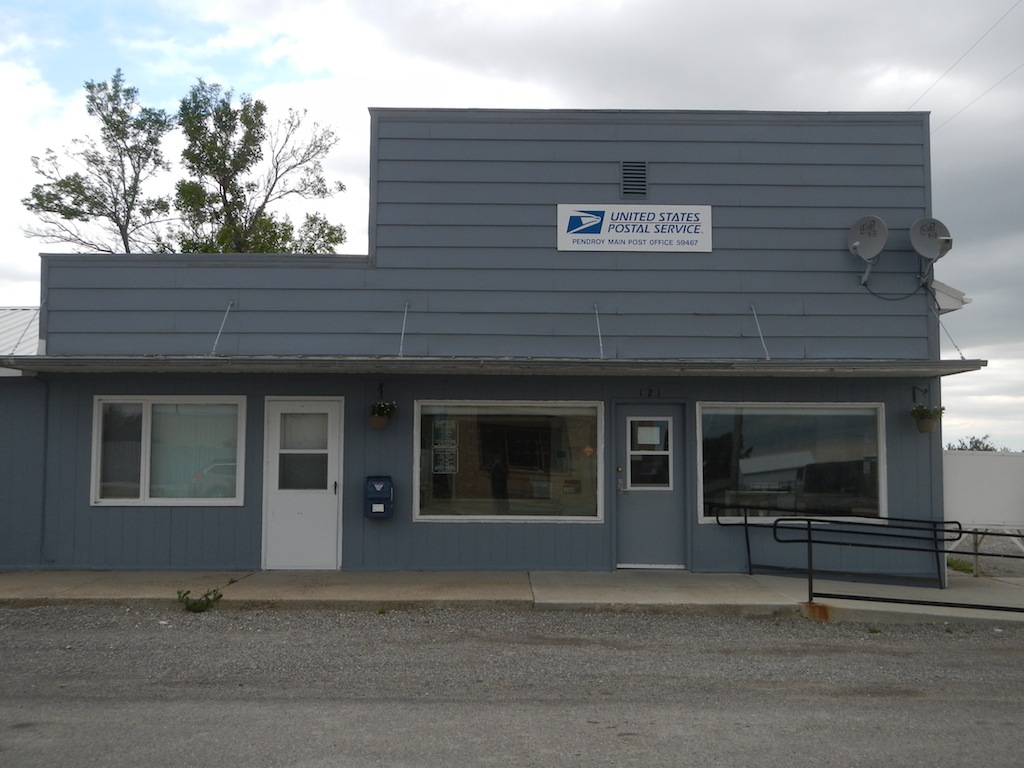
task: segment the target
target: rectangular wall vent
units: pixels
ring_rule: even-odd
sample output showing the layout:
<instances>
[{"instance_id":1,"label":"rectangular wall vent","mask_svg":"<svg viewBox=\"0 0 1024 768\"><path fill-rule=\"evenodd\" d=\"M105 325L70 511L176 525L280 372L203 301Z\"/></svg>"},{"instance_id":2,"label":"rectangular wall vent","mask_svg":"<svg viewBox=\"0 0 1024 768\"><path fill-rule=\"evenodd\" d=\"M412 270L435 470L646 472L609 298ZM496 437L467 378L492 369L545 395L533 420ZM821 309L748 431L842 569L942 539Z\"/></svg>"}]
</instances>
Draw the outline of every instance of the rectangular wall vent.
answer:
<instances>
[{"instance_id":1,"label":"rectangular wall vent","mask_svg":"<svg viewBox=\"0 0 1024 768\"><path fill-rule=\"evenodd\" d=\"M622 198L644 198L648 195L647 162L640 162L622 161L621 166L620 194Z\"/></svg>"}]
</instances>

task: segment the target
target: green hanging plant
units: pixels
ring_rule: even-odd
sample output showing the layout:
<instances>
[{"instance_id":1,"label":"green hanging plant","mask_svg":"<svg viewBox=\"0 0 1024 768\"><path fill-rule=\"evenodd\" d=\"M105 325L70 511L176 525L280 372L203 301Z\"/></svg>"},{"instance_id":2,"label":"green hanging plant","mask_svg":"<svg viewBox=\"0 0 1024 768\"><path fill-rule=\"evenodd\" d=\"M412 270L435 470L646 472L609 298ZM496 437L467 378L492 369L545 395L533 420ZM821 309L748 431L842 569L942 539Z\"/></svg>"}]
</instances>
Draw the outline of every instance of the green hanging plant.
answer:
<instances>
[{"instance_id":1,"label":"green hanging plant","mask_svg":"<svg viewBox=\"0 0 1024 768\"><path fill-rule=\"evenodd\" d=\"M916 404L911 410L911 416L917 421L927 420L934 421L940 421L946 408L940 406L931 408L923 404Z\"/></svg>"},{"instance_id":2,"label":"green hanging plant","mask_svg":"<svg viewBox=\"0 0 1024 768\"><path fill-rule=\"evenodd\" d=\"M370 416L376 416L389 417L393 416L397 408L397 403L393 401L376 400L370 404Z\"/></svg>"}]
</instances>

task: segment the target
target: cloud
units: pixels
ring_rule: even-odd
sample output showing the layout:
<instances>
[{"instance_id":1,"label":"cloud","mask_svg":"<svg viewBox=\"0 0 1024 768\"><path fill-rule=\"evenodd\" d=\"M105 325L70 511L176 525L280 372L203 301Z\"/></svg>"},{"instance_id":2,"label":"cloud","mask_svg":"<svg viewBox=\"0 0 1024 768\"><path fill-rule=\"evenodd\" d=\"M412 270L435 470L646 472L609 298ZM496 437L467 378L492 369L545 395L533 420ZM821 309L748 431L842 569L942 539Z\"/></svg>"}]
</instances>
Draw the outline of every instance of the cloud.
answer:
<instances>
[{"instance_id":1,"label":"cloud","mask_svg":"<svg viewBox=\"0 0 1024 768\"><path fill-rule=\"evenodd\" d=\"M350 190L320 207L334 220L344 220L352 236L347 252L366 252L370 106L902 111L910 108L932 112L932 214L948 224L955 248L936 267L936 276L975 299L964 310L943 316L943 323L967 357L993 356L987 371L949 378L944 385L947 400L953 398L947 429L966 411L986 420L970 425L997 437L995 413L1024 422L1019 395L1024 351L1021 347L1024 229L1019 209L1024 195L1024 143L1018 138L1024 117L1024 72L1020 41L1024 36L1024 9L1004 2L933 0L926 5L867 0L855 4L741 0L724 3L684 3L677 0L527 0L501 4L471 0L168 0L147 4L110 1L68 14L51 12L44 0L0 20L0 77L19 113L5 122L9 157L7 177L0 182L0 204L24 221L19 202L33 183L27 157L63 144L85 127L80 81L107 78L118 65L154 106L171 108L198 76L265 98L275 115L291 107L309 107L310 119L335 126L343 139L326 168ZM26 274L34 271L40 243L25 242L9 220L4 231L11 246L0 259L0 303L26 303Z\"/></svg>"},{"instance_id":2,"label":"cloud","mask_svg":"<svg viewBox=\"0 0 1024 768\"><path fill-rule=\"evenodd\" d=\"M1020 362L1024 355L1024 347L994 347L988 349L989 366L983 370L946 378L942 385L942 399L948 410L943 419L943 442L953 442L960 437L989 435L998 446L1004 446L1016 451L1024 451L1024 420L1020 419L1024 411L1024 393L1019 384L1024 378L1024 363Z\"/></svg>"},{"instance_id":3,"label":"cloud","mask_svg":"<svg viewBox=\"0 0 1024 768\"><path fill-rule=\"evenodd\" d=\"M42 154L48 146L58 149L75 135L76 128L83 129L88 119L82 106L61 98L46 82L38 69L7 57L13 52L30 50L34 47L30 39L20 35L15 44L7 43L0 46L0 78L4 86L5 98L10 105L17 105L16 117L5 120L4 134L7 159L0 187L0 208L5 211L0 227L5 237L5 248L0 254L0 305L36 305L39 300L39 244L24 239L21 228L32 223L32 218L20 202L27 196L36 180L30 161L30 156Z\"/></svg>"}]
</instances>

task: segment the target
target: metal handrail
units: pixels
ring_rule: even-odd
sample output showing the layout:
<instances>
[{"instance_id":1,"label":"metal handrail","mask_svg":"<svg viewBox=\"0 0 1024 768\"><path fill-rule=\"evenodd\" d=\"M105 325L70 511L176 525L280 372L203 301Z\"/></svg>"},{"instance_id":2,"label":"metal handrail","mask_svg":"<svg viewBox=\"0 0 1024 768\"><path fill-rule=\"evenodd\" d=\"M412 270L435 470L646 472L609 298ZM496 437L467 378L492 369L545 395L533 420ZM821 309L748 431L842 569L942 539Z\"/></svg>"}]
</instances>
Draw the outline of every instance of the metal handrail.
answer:
<instances>
[{"instance_id":1,"label":"metal handrail","mask_svg":"<svg viewBox=\"0 0 1024 768\"><path fill-rule=\"evenodd\" d=\"M716 521L722 526L743 525L745 533L749 572L754 571L750 553L749 531L750 527L771 528L775 542L786 544L805 544L807 548L808 603L813 605L816 597L997 611L1024 612L1024 607L1001 606L841 593L821 592L814 589L814 544L835 546L936 553L937 569L944 565L944 554L964 554L945 545L961 541L964 534L975 534L982 531L964 529L959 521L932 521L903 518L863 518L863 523L853 515L808 517L804 516L780 516L769 522L751 523L747 509L784 513L793 511L767 507L710 504L709 508L715 510ZM744 510L742 522L727 522L722 520L722 510ZM888 539L885 543L874 541L840 541L835 538L843 534ZM1024 554L990 553L973 553L981 557L997 557L1009 559L1024 559ZM1017 538L1018 534L984 531L987 536ZM937 570L939 586L943 588L942 570ZM826 534L829 538L815 537L815 533ZM894 543L908 540L911 544Z\"/></svg>"},{"instance_id":2,"label":"metal handrail","mask_svg":"<svg viewBox=\"0 0 1024 768\"><path fill-rule=\"evenodd\" d=\"M922 520L913 518L889 517L882 518L814 508L804 509L801 516L792 516L793 510L765 505L750 505L707 503L707 507L715 514L717 524L723 526L743 525L749 575L756 565L753 561L749 529L753 528L776 529L778 522L802 523L809 520L828 525L832 535L851 534L883 535L890 539L909 539L915 541L933 541L933 547L921 548L907 548L907 551L935 552L940 531L944 542L958 541L963 533L960 523ZM892 549L897 547L891 545L878 545L855 542L821 542L845 546ZM936 577L939 587L943 585L943 562L938 552L936 558ZM750 518L750 511L771 513L774 519L756 522ZM802 543L804 539L780 541L777 534L773 534L779 543ZM915 531L918 535L894 533L894 531ZM741 517L741 520L723 520L723 516L729 518ZM754 520L761 520L761 516L757 515Z\"/></svg>"},{"instance_id":3,"label":"metal handrail","mask_svg":"<svg viewBox=\"0 0 1024 768\"><path fill-rule=\"evenodd\" d=\"M889 603L922 605L940 607L1001 611L1024 613L1024 607L989 605L917 599L887 597L875 595L860 595L815 591L813 584L814 573L813 566L813 547L815 543L828 545L845 544L841 542L833 542L821 540L815 540L811 532L813 529L808 521L806 528L807 536L805 540L779 539L776 535L776 541L783 543L806 543L808 548L808 603L814 603L814 598L819 597ZM954 550L936 546L937 555L954 553ZM1024 559L1024 555L994 554L990 556ZM876 548L893 549L902 549L915 552L910 548L880 545ZM992 535L1011 536L1013 534L994 534ZM956 521L954 525L961 526Z\"/></svg>"},{"instance_id":4,"label":"metal handrail","mask_svg":"<svg viewBox=\"0 0 1024 768\"><path fill-rule=\"evenodd\" d=\"M960 523L956 521L928 521L886 518L890 523L880 526L876 523L868 524L850 520L836 521L828 519L803 517L781 517L772 522L773 539L779 543L807 544L807 558L808 602L813 604L815 596L837 597L814 591L814 545L856 547L883 550L935 553L937 565L936 577L940 588L944 586L941 554L947 551L940 541L948 543L959 541L963 533ZM911 541L913 545L906 544L880 543L872 541L837 541L833 539L815 538L814 533L827 532L831 535L850 534L867 537L885 538L889 541ZM789 535L803 530L804 535L801 539ZM930 540L932 546L923 546ZM828 528L821 527L824 523Z\"/></svg>"}]
</instances>

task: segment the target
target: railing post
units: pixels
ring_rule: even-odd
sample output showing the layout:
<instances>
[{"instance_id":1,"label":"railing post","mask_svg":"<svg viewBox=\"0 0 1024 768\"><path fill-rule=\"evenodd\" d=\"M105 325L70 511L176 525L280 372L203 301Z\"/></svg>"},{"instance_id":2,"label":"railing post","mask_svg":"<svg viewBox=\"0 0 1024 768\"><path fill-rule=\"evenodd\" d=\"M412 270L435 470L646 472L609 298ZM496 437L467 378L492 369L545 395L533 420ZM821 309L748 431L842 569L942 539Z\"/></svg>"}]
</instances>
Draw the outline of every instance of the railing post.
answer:
<instances>
[{"instance_id":1,"label":"railing post","mask_svg":"<svg viewBox=\"0 0 1024 768\"><path fill-rule=\"evenodd\" d=\"M935 551L936 565L936 574L938 586L941 590L947 587L945 575L945 527L943 521L930 521L932 526L932 544ZM943 543L940 546L940 539Z\"/></svg>"},{"instance_id":2,"label":"railing post","mask_svg":"<svg viewBox=\"0 0 1024 768\"><path fill-rule=\"evenodd\" d=\"M749 523L749 507L743 507L744 529L746 552L748 567L748 575L752 575L753 571L751 549Z\"/></svg>"},{"instance_id":3,"label":"railing post","mask_svg":"<svg viewBox=\"0 0 1024 768\"><path fill-rule=\"evenodd\" d=\"M814 603L814 592L813 583L814 579L813 564L813 544L811 536L811 521L806 521L807 535L807 558L808 580L808 603Z\"/></svg>"}]
</instances>

